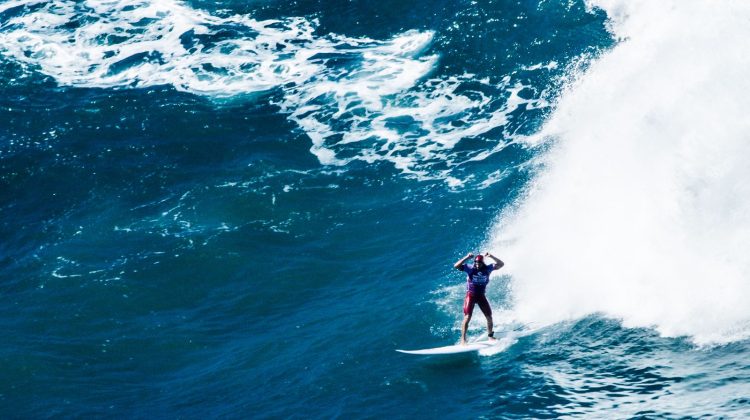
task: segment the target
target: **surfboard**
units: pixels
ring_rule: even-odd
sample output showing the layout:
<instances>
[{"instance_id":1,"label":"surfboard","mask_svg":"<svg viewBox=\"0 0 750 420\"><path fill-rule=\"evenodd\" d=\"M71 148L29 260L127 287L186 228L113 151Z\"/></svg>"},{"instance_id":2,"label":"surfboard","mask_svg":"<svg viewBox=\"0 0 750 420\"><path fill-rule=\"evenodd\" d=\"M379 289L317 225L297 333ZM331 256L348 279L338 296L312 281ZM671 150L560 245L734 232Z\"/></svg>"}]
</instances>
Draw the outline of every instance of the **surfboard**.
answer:
<instances>
[{"instance_id":1,"label":"surfboard","mask_svg":"<svg viewBox=\"0 0 750 420\"><path fill-rule=\"evenodd\" d=\"M406 350L396 349L397 352L408 354L425 355L436 355L455 354L473 352L499 345L499 340L484 340L465 344L467 345L455 345L433 348L414 350Z\"/></svg>"}]
</instances>

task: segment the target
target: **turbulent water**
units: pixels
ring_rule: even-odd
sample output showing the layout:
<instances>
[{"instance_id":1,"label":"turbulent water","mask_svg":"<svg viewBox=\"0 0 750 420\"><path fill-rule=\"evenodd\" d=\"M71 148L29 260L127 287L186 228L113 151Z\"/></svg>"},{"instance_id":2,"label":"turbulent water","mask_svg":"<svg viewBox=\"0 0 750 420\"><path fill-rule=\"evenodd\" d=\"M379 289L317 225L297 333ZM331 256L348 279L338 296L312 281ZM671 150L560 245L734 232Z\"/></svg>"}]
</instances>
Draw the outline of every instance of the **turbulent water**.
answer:
<instances>
[{"instance_id":1,"label":"turbulent water","mask_svg":"<svg viewBox=\"0 0 750 420\"><path fill-rule=\"evenodd\" d=\"M750 305L750 260L743 246L750 242L750 188L748 180L750 85L749 3L741 1L675 0L505 1L340 1L10 0L0 3L0 351L0 416L12 418L81 417L171 418L492 417L506 418L743 417L750 415ZM449 345L458 342L465 279L451 265L468 251L490 251L506 262L487 288L501 345L480 354L423 358L393 351ZM470 325L470 340L484 336L482 316Z\"/></svg>"}]
</instances>

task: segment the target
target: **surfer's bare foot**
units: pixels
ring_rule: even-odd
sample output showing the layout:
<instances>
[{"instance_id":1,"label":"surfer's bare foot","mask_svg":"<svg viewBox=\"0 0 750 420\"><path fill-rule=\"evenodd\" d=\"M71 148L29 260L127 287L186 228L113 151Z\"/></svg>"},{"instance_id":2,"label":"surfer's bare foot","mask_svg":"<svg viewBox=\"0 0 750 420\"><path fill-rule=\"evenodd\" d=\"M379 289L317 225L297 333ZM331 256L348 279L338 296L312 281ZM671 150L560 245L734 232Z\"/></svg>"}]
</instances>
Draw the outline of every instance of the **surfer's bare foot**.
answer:
<instances>
[{"instance_id":1,"label":"surfer's bare foot","mask_svg":"<svg viewBox=\"0 0 750 420\"><path fill-rule=\"evenodd\" d=\"M496 338L494 336L494 332L490 332L489 334L488 332L488 340L491 341L496 341Z\"/></svg>"}]
</instances>

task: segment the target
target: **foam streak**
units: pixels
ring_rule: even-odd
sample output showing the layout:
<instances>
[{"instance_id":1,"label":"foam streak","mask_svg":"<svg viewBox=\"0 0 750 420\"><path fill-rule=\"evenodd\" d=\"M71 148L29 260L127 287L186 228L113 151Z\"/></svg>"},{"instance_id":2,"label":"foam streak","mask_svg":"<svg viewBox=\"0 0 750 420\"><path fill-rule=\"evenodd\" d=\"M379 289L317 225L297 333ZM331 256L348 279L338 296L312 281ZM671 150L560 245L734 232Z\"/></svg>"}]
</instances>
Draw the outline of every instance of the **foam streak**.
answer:
<instances>
[{"instance_id":1,"label":"foam streak","mask_svg":"<svg viewBox=\"0 0 750 420\"><path fill-rule=\"evenodd\" d=\"M517 94L523 87L507 78L498 86L466 75L426 80L437 64L438 56L426 53L432 43L432 31L406 31L388 40L314 34L318 22L301 17L259 21L245 15L218 17L171 0L88 0L80 2L62 0L46 2L15 0L2 9L25 8L24 12L0 22L0 53L53 78L62 85L107 88L137 88L163 85L216 99L233 98L279 89L284 93L278 106L307 133L312 142L311 152L325 165L344 165L354 160L391 162L402 172L425 178L450 178L450 169L433 170L431 166L452 167L458 164L449 151L464 137L475 137L507 124L507 115L523 105L532 108L547 105L541 100L521 99ZM503 105L482 91L494 91L497 95L510 97ZM466 87L470 84L482 86L479 90ZM485 155L473 154L469 159L478 159Z\"/></svg>"}]
</instances>

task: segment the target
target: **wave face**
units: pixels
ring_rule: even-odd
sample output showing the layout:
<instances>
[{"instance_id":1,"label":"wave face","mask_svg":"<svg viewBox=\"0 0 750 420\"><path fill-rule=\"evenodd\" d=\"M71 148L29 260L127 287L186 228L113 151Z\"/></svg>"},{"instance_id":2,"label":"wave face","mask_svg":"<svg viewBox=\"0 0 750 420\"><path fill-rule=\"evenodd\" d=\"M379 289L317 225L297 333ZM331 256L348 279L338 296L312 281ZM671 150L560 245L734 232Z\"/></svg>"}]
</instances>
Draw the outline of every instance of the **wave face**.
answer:
<instances>
[{"instance_id":1,"label":"wave face","mask_svg":"<svg viewBox=\"0 0 750 420\"><path fill-rule=\"evenodd\" d=\"M312 140L311 152L325 165L342 166L356 160L369 163L387 161L406 174L425 179L445 179L458 186L462 181L454 177L450 169L470 160L479 160L503 148L513 140L502 140L489 150L459 157L451 151L462 138L479 136L494 129L502 129L514 111L548 106L540 95L518 95L526 86L507 75L496 82L469 74L427 78L438 63L438 55L427 52L433 41L434 32L409 30L387 40L316 33L317 20L300 17L258 20L247 15L217 16L174 1L115 0L59 1L15 0L0 7L0 13L8 16L0 31L0 45L4 55L53 78L59 85L98 88L141 88L164 85L217 100L235 99L281 90L281 99L275 102ZM554 62L546 67L538 66L535 70L554 68Z\"/></svg>"},{"instance_id":2,"label":"wave face","mask_svg":"<svg viewBox=\"0 0 750 420\"><path fill-rule=\"evenodd\" d=\"M746 76L750 68L750 46L747 42L750 4L743 2L716 3L707 1L593 1L590 6L604 8L610 18L609 29L620 43L577 76L534 141L548 141L553 145L540 163L539 175L523 199L496 228L494 243L511 262L515 314L524 321L547 324L595 313L621 319L626 326L654 327L664 336L688 336L698 343L723 343L747 338L750 333L750 258L745 249L750 240L750 172L746 157L750 156L750 122L745 114L750 107L750 81Z\"/></svg>"}]
</instances>

